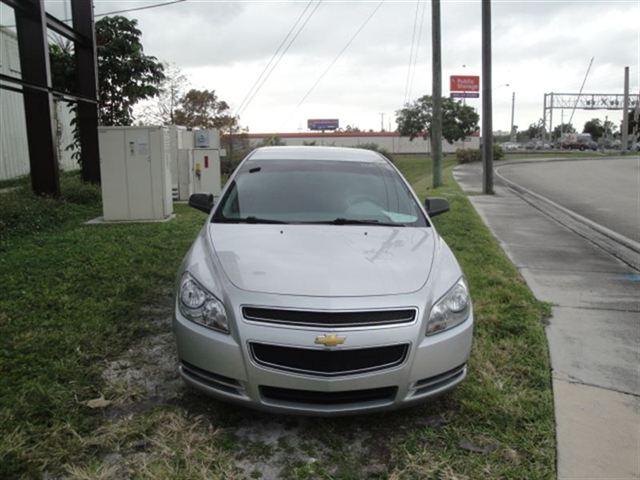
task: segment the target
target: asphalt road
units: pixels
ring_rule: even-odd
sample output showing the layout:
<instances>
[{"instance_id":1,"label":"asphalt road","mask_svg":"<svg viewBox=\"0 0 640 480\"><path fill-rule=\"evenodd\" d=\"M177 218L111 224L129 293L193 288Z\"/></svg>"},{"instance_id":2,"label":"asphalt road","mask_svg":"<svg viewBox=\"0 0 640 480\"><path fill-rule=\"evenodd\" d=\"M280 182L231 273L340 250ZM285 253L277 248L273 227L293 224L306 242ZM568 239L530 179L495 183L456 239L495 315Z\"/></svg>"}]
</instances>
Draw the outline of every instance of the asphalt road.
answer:
<instances>
[{"instance_id":1,"label":"asphalt road","mask_svg":"<svg viewBox=\"0 0 640 480\"><path fill-rule=\"evenodd\" d=\"M628 157L542 162L499 167L499 172L508 179L565 207L609 229L635 241L640 243L640 156L636 155Z\"/></svg>"}]
</instances>

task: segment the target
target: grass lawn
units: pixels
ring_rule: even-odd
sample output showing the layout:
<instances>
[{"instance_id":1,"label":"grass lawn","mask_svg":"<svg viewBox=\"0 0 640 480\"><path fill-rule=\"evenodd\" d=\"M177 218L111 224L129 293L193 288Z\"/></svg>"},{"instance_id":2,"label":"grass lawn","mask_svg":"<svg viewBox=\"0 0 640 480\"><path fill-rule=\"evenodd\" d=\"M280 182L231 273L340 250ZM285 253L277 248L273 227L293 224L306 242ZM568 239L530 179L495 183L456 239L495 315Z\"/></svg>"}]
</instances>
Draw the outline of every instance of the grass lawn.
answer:
<instances>
[{"instance_id":1,"label":"grass lawn","mask_svg":"<svg viewBox=\"0 0 640 480\"><path fill-rule=\"evenodd\" d=\"M430 162L423 156L403 156L395 161L420 195L443 195L451 201L452 211L434 220L438 229L455 252L470 282L477 322L469 378L454 392L424 405L402 411L367 416L323 419L268 415L224 404L184 388L175 380L173 348L167 320L171 314L171 291L177 266L203 222L204 215L183 205L176 206L177 219L163 224L84 226L82 222L99 214L99 196L95 188L81 185L73 175L64 176L63 201L36 199L22 190L0 195L0 463L0 478L41 477L44 473L81 478L304 478L475 479L480 478L547 479L555 476L555 444L550 374L543 323L548 307L536 301L451 177L452 159L446 159L445 187L430 190ZM128 366L143 374L127 377L127 383L114 383L106 373ZM86 401L103 397L111 404L103 408L89 408ZM162 392L175 383L171 396Z\"/></svg>"}]
</instances>

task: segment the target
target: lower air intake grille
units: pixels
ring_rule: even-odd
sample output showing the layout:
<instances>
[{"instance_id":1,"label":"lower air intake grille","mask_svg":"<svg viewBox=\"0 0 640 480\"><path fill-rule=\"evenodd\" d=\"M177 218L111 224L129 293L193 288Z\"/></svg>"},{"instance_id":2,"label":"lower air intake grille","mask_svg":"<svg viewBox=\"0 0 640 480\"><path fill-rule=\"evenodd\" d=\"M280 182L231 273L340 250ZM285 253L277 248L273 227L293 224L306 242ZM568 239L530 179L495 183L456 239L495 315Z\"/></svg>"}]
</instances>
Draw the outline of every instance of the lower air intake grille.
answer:
<instances>
[{"instance_id":1,"label":"lower air intake grille","mask_svg":"<svg viewBox=\"0 0 640 480\"><path fill-rule=\"evenodd\" d=\"M408 344L404 344L367 348L329 350L291 347L257 343L250 343L252 355L256 362L262 365L278 369L324 376L333 376L360 373L392 367L402 364L408 352Z\"/></svg>"},{"instance_id":2,"label":"lower air intake grille","mask_svg":"<svg viewBox=\"0 0 640 480\"><path fill-rule=\"evenodd\" d=\"M289 389L265 386L261 386L260 389L261 394L264 399L290 403L294 403L312 405L332 405L349 404L365 402L370 402L393 401L397 391L397 387L387 387L363 390L328 392Z\"/></svg>"}]
</instances>

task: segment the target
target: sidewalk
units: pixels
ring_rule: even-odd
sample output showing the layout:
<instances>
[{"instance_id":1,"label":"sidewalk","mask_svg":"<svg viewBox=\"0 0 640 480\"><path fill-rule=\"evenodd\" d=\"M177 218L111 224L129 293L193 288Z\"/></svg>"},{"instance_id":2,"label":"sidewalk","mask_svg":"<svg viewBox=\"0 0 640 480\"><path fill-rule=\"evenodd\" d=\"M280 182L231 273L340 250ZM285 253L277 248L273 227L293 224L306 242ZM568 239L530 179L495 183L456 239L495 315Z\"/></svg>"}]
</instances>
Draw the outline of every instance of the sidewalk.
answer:
<instances>
[{"instance_id":1,"label":"sidewalk","mask_svg":"<svg viewBox=\"0 0 640 480\"><path fill-rule=\"evenodd\" d=\"M640 479L640 277L636 271L584 238L574 233L523 200L509 189L497 185L494 196L470 195L469 199L523 276L537 298L552 303L552 316L546 329L551 358L558 448L558 479ZM458 166L454 173L457 181L467 193L478 193L481 189L480 164Z\"/></svg>"}]
</instances>

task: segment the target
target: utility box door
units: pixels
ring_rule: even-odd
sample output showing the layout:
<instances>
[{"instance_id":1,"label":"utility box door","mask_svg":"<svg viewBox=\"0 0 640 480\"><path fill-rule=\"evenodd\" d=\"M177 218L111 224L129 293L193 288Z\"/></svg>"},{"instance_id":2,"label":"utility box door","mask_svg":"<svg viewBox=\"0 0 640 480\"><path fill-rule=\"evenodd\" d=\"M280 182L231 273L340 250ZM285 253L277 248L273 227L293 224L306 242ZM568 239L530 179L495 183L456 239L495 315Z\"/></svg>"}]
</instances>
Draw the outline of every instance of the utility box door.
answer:
<instances>
[{"instance_id":1,"label":"utility box door","mask_svg":"<svg viewBox=\"0 0 640 480\"><path fill-rule=\"evenodd\" d=\"M148 129L132 129L126 131L125 135L127 148L126 152L128 189L129 201L130 219L148 219L157 218L158 216L154 214L154 201L152 187L150 135Z\"/></svg>"},{"instance_id":2,"label":"utility box door","mask_svg":"<svg viewBox=\"0 0 640 480\"><path fill-rule=\"evenodd\" d=\"M110 220L125 219L129 217L128 198L128 191L126 171L127 166L124 152L126 147L123 133L121 130L101 129L99 138L102 198L103 198L103 211L105 220Z\"/></svg>"}]
</instances>

